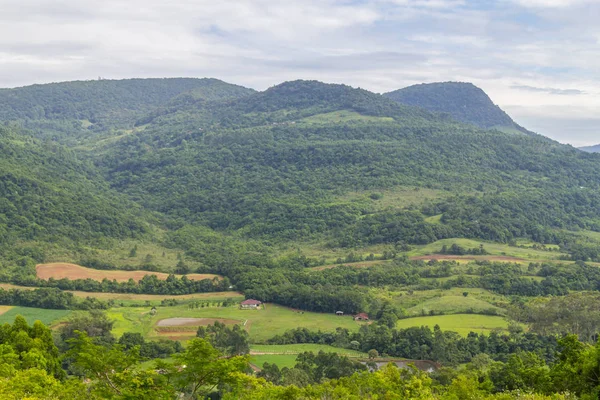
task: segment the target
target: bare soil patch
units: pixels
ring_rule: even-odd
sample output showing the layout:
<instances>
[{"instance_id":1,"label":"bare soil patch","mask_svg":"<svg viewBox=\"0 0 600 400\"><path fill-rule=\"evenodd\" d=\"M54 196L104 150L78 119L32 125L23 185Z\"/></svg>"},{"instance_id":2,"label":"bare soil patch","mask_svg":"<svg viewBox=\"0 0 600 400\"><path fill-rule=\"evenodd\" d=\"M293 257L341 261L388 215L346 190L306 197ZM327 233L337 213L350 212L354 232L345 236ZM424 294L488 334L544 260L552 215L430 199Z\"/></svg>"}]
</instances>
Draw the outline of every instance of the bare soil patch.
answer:
<instances>
[{"instance_id":1,"label":"bare soil patch","mask_svg":"<svg viewBox=\"0 0 600 400\"><path fill-rule=\"evenodd\" d=\"M211 325L217 321L227 325L233 325L238 324L242 321L230 319L210 318L186 318L176 317L174 318L170 318L159 320L156 324L157 327L188 327L190 326L195 327Z\"/></svg>"},{"instance_id":2,"label":"bare soil patch","mask_svg":"<svg viewBox=\"0 0 600 400\"><path fill-rule=\"evenodd\" d=\"M131 279L139 282L145 275L156 275L159 280L164 280L170 275L166 273L144 271L138 270L134 271L112 270L98 270L84 267L79 265L68 263L50 263L48 264L40 264L36 266L36 273L38 278L46 280L53 278L58 280L63 278L72 279L91 279L101 281L105 278L111 280L115 280L119 282L125 282ZM212 274L189 274L185 276L191 280L199 280L216 278L221 279L222 277ZM181 275L176 276L181 277Z\"/></svg>"},{"instance_id":3,"label":"bare soil patch","mask_svg":"<svg viewBox=\"0 0 600 400\"><path fill-rule=\"evenodd\" d=\"M2 305L1 307L0 305L0 315L4 314L5 313L14 307L12 306L6 306Z\"/></svg>"}]
</instances>

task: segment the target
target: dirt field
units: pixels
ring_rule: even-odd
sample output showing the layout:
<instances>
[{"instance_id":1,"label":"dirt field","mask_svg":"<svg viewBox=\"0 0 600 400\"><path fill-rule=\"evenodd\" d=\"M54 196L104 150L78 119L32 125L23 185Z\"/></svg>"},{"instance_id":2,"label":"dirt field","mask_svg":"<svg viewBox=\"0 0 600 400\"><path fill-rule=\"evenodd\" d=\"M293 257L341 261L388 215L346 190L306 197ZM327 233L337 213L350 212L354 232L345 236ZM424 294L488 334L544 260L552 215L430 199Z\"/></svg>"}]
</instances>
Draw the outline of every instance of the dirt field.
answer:
<instances>
[{"instance_id":1,"label":"dirt field","mask_svg":"<svg viewBox=\"0 0 600 400\"><path fill-rule=\"evenodd\" d=\"M195 327L211 325L218 321L224 324L229 325L233 325L238 324L242 321L230 319L206 318L183 318L177 317L175 318L171 318L160 320L156 323L156 327L178 327L191 326Z\"/></svg>"},{"instance_id":2,"label":"dirt field","mask_svg":"<svg viewBox=\"0 0 600 400\"><path fill-rule=\"evenodd\" d=\"M0 315L1 315L5 313L9 310L13 308L13 306L0 306Z\"/></svg>"},{"instance_id":3,"label":"dirt field","mask_svg":"<svg viewBox=\"0 0 600 400\"><path fill-rule=\"evenodd\" d=\"M51 263L49 264L40 264L36 266L36 270L38 278L48 280L49 278L60 279L66 278L71 279L91 279L101 281L105 278L112 280L116 280L119 282L127 282L130 278L138 281L147 275L156 275L159 279L164 280L169 276L165 273L142 271L101 270L99 270L83 267L75 264L63 263ZM212 279L216 277L220 279L220 276L211 274L188 274L187 277L192 280Z\"/></svg>"},{"instance_id":4,"label":"dirt field","mask_svg":"<svg viewBox=\"0 0 600 400\"><path fill-rule=\"evenodd\" d=\"M167 338L173 340L189 340L196 336L197 327L211 325L218 321L227 325L241 324L244 321L231 319L211 318L193 318L175 317L160 320L156 323L155 328L158 335L163 338Z\"/></svg>"}]
</instances>

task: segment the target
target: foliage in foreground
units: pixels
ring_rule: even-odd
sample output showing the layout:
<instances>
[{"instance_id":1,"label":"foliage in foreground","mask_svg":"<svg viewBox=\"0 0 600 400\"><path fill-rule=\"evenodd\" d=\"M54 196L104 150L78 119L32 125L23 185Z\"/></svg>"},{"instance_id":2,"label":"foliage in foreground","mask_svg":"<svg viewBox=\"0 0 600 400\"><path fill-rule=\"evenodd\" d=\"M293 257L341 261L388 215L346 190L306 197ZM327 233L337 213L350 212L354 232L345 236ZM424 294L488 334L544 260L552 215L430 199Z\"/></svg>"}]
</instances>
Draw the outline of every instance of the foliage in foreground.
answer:
<instances>
[{"instance_id":1,"label":"foliage in foreground","mask_svg":"<svg viewBox=\"0 0 600 400\"><path fill-rule=\"evenodd\" d=\"M0 328L0 397L4 399L201 399L284 399L288 400L331 399L416 399L422 400L503 399L543 400L596 399L600 391L600 345L592 346L581 342L573 335L559 339L560 350L554 362L548 364L534 353L520 352L513 354L504 362L494 362L486 354L481 354L460 370L443 368L431 374L412 368L400 369L390 364L373 373L352 367L332 380L322 373L318 358L330 360L332 356L303 354L294 369L305 370L306 374L321 374L314 384L297 381L290 385L272 383L265 379L252 376L248 356L225 356L204 338L192 339L185 350L172 356L173 361L169 363L159 360L153 369L140 368L140 347L132 342L126 347L120 344L99 342L81 331L67 341L68 349L62 352L53 344L49 328L39 322L29 327L21 317L13 325L6 324ZM73 364L68 374L59 367L66 358ZM339 365L350 365L339 356Z\"/></svg>"}]
</instances>

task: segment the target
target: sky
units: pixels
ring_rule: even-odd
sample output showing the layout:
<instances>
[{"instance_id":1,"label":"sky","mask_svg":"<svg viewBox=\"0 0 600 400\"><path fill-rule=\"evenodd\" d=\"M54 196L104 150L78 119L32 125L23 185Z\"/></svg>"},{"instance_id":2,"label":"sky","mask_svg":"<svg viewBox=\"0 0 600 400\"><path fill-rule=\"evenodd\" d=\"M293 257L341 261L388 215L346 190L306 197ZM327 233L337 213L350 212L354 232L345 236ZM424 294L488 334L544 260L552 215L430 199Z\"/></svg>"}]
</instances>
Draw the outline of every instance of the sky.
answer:
<instances>
[{"instance_id":1,"label":"sky","mask_svg":"<svg viewBox=\"0 0 600 400\"><path fill-rule=\"evenodd\" d=\"M577 146L600 143L600 0L202 0L0 0L0 87L15 87L37 83L104 78L115 79L138 77L211 77L261 90L287 80L314 79L334 83L343 83L381 93L423 82L454 81L472 82L486 91L495 102L526 128L565 143Z\"/></svg>"}]
</instances>

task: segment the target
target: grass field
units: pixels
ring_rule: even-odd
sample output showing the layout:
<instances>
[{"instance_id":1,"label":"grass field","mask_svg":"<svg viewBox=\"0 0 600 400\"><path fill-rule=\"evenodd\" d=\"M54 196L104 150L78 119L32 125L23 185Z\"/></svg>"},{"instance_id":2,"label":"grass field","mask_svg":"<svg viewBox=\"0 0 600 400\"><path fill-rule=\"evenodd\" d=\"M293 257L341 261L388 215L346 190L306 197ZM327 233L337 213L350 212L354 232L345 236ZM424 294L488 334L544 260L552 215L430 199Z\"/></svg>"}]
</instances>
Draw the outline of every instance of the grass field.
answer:
<instances>
[{"instance_id":1,"label":"grass field","mask_svg":"<svg viewBox=\"0 0 600 400\"><path fill-rule=\"evenodd\" d=\"M524 248L509 246L505 244L472 240L459 238L452 238L448 239L443 239L426 245L418 246L413 250L405 254L412 258L439 253L443 245L450 247L453 243L465 248L479 248L480 244L483 244L486 251L491 254L488 256L469 256L474 259L489 259L493 260L494 256L501 257L511 257L517 259L516 261L523 260L528 262L530 260L557 260L563 253L552 251L537 250L532 248ZM468 256L461 258L468 258Z\"/></svg>"},{"instance_id":2,"label":"grass field","mask_svg":"<svg viewBox=\"0 0 600 400\"><path fill-rule=\"evenodd\" d=\"M182 295L139 294L123 293L111 293L95 292L73 291L67 290L66 292L73 293L76 297L85 298L90 297L102 300L114 300L126 305L137 304L148 301L150 305L158 305L164 299L174 299L180 302L189 302L194 300L210 302L221 302L229 298L235 301L241 301L245 297L239 292L232 291L224 292L219 292L197 293ZM7 289L34 290L36 287L23 286L1 283L0 288Z\"/></svg>"},{"instance_id":3,"label":"grass field","mask_svg":"<svg viewBox=\"0 0 600 400\"><path fill-rule=\"evenodd\" d=\"M280 369L286 367L291 368L295 367L297 355L295 354L266 354L264 355L251 355L250 362L255 365L259 368L263 367L264 363L276 364Z\"/></svg>"},{"instance_id":4,"label":"grass field","mask_svg":"<svg viewBox=\"0 0 600 400\"><path fill-rule=\"evenodd\" d=\"M464 313L470 310L476 313L480 313L487 310L493 310L499 314L503 314L504 310L485 301L472 296L452 295L445 295L440 297L435 297L418 304L410 308L406 309L407 314L413 316L426 315L431 311L435 311L436 313L451 314L455 314Z\"/></svg>"},{"instance_id":5,"label":"grass field","mask_svg":"<svg viewBox=\"0 0 600 400\"><path fill-rule=\"evenodd\" d=\"M92 279L97 281L101 281L105 278L112 280L116 280L119 282L125 282L131 279L138 281L147 275L156 275L160 280L165 280L169 275L165 273L142 271L99 270L83 267L75 264L65 263L51 263L49 264L40 264L36 266L36 271L38 278L46 280L50 278L59 279L65 278L72 279ZM201 280L206 279L221 278L220 276L212 274L188 274L187 277L192 280Z\"/></svg>"},{"instance_id":6,"label":"grass field","mask_svg":"<svg viewBox=\"0 0 600 400\"><path fill-rule=\"evenodd\" d=\"M245 325L253 342L260 342L291 329L298 327L304 327L314 330L332 331L339 326L354 331L358 330L360 323L354 321L351 316L344 316L340 317L333 314L326 314L306 312L300 313L285 307L272 304L267 304L266 308L261 310L242 310L237 307L211 307L192 309L184 305L171 307L159 307L156 315L151 316L149 307L125 307L113 308L107 311L109 318L115 321L113 333L118 337L125 332L138 332L149 338L158 336L155 326L158 320L177 317L234 319Z\"/></svg>"},{"instance_id":7,"label":"grass field","mask_svg":"<svg viewBox=\"0 0 600 400\"><path fill-rule=\"evenodd\" d=\"M0 323L13 323L16 316L19 315L23 316L29 324L33 324L37 320L39 320L45 324L49 325L56 321L65 317L72 311L68 310L56 310L24 307L23 307L14 306L0 315Z\"/></svg>"},{"instance_id":8,"label":"grass field","mask_svg":"<svg viewBox=\"0 0 600 400\"><path fill-rule=\"evenodd\" d=\"M368 357L368 354L354 350L335 347L327 345L313 344L301 344L279 345L260 345L256 344L251 346L251 353L290 354L298 354L303 352L310 351L317 353L321 351L333 353L350 357Z\"/></svg>"},{"instance_id":9,"label":"grass field","mask_svg":"<svg viewBox=\"0 0 600 400\"><path fill-rule=\"evenodd\" d=\"M321 124L340 123L354 121L362 121L366 122L375 121L394 121L394 119L390 117L381 117L364 115L354 111L343 110L326 113L318 114L308 117L300 119L297 123L308 124Z\"/></svg>"},{"instance_id":10,"label":"grass field","mask_svg":"<svg viewBox=\"0 0 600 400\"><path fill-rule=\"evenodd\" d=\"M508 323L503 317L472 314L457 314L453 315L445 315L437 316L417 317L398 320L397 327L402 329L404 328L426 326L432 329L435 325L439 325L442 330L454 331L465 337L469 332L488 333L492 330L497 329L506 330L508 327Z\"/></svg>"}]
</instances>

